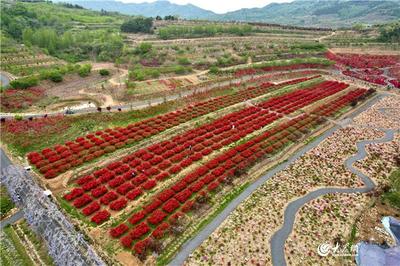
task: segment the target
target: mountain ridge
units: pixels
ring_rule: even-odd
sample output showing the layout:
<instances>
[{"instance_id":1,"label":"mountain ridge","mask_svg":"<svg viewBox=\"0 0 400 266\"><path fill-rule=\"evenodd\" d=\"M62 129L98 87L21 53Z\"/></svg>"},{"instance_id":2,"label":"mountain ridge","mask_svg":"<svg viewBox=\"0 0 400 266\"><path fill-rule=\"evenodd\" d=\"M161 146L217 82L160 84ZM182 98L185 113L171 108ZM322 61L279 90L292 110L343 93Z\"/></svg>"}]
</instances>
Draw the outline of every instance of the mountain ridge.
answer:
<instances>
[{"instance_id":1,"label":"mountain ridge","mask_svg":"<svg viewBox=\"0 0 400 266\"><path fill-rule=\"evenodd\" d=\"M203 9L192 4L180 5L172 3L167 0L159 0L154 2L134 3L125 3L114 0L98 1L67 0L67 2L80 5L87 9L113 11L131 15L141 15L149 17L172 15L177 15L185 19L200 19L218 21L232 21L255 22L275 23L298 26L335 27L346 27L351 26L357 23L374 24L378 24L400 19L400 2L392 0L377 1L371 0L296 0L292 2L284 3L272 3L260 8L246 8L221 14L215 13L209 10Z\"/></svg>"}]
</instances>

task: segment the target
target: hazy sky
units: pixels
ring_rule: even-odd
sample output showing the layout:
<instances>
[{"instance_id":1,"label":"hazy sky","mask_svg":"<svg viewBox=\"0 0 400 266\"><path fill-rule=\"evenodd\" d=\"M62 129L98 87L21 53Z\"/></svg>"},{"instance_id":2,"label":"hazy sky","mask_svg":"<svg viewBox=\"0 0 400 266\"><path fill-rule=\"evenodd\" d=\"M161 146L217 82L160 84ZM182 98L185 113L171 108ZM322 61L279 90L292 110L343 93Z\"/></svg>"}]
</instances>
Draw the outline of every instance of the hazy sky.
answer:
<instances>
[{"instance_id":1,"label":"hazy sky","mask_svg":"<svg viewBox=\"0 0 400 266\"><path fill-rule=\"evenodd\" d=\"M205 9L213 11L217 13L224 13L224 12L237 10L243 8L262 7L268 4L274 2L278 3L286 2L290 2L294 0L168 0L171 2L178 4L185 4L190 3ZM118 0L126 3L129 2L134 3L149 2L153 2L157 0Z\"/></svg>"}]
</instances>

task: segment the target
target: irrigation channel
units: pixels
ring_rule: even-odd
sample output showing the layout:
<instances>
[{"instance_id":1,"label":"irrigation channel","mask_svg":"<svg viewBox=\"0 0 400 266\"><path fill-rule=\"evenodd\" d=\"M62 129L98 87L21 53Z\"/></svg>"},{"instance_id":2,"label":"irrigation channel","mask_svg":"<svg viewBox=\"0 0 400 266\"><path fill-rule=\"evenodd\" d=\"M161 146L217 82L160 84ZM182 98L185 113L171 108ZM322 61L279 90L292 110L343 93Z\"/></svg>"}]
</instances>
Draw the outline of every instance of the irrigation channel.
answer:
<instances>
[{"instance_id":1,"label":"irrigation channel","mask_svg":"<svg viewBox=\"0 0 400 266\"><path fill-rule=\"evenodd\" d=\"M6 186L12 199L22 212L24 217L35 232L42 236L48 248L50 256L53 258L56 265L76 266L81 265L90 265L101 266L106 265L91 246L86 242L83 235L75 230L74 226L70 222L59 210L57 206L50 197L46 196L30 174L22 167L13 165L2 149L0 150L2 175L0 182Z\"/></svg>"},{"instance_id":2,"label":"irrigation channel","mask_svg":"<svg viewBox=\"0 0 400 266\"><path fill-rule=\"evenodd\" d=\"M326 131L321 135L293 154L288 160L269 171L245 189L240 195L230 202L224 210L220 213L194 237L185 243L177 254L168 265L182 265L192 252L208 238L229 215L233 211L257 189L277 173L287 168L299 158L309 151L316 147L323 141L339 129L350 124L353 118L368 109L378 101L389 95L385 93L380 93L369 101L358 108L357 110L345 117L337 125ZM290 204L285 211L284 222L283 227L273 235L271 242L271 252L273 264L279 266L286 265L284 253L284 245L286 240L292 229L296 213L306 203L320 196L330 193L346 193L367 192L373 189L375 186L371 179L356 169L351 166L354 162L363 158L366 156L365 145L372 143L379 143L392 140L396 130L385 130L385 137L379 140L371 140L358 142L357 146L359 153L347 159L345 163L349 170L361 178L365 183L365 187L361 188L350 188L346 189L334 188L326 188L312 192Z\"/></svg>"}]
</instances>

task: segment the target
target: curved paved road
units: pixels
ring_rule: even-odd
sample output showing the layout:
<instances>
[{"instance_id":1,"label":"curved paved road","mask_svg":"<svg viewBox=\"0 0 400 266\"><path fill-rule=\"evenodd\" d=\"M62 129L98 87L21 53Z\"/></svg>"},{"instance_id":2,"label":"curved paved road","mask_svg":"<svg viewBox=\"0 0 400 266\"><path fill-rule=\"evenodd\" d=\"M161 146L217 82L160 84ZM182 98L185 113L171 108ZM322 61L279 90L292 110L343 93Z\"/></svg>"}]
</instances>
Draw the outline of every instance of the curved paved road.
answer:
<instances>
[{"instance_id":1,"label":"curved paved road","mask_svg":"<svg viewBox=\"0 0 400 266\"><path fill-rule=\"evenodd\" d=\"M208 238L229 215L241 203L246 199L257 189L273 176L277 173L287 168L296 160L317 146L328 137L332 135L335 131L351 122L351 119L355 117L369 108L378 101L389 95L387 94L380 94L369 101L360 107L354 112L348 116L343 118L343 121L336 126L328 130L313 141L302 148L292 155L288 160L274 168L258 179L244 190L241 194L228 204L226 208L220 213L193 238L186 242L181 248L179 252L172 260L169 265L182 265L187 258L204 240Z\"/></svg>"},{"instance_id":2,"label":"curved paved road","mask_svg":"<svg viewBox=\"0 0 400 266\"><path fill-rule=\"evenodd\" d=\"M357 161L364 159L368 154L366 151L366 145L374 143L384 143L393 140L394 136L395 130L390 130L384 129L385 135L383 138L375 140L364 140L356 143L358 153L350 157L344 163L346 168L351 172L359 177L366 186L359 188L327 188L319 189L308 194L301 198L290 203L285 210L284 215L284 225L271 237L271 252L273 265L286 265L284 250L285 243L293 228L295 217L298 212L304 205L313 200L324 195L334 193L365 193L375 189L375 184L371 179L360 171L353 167L353 164Z\"/></svg>"}]
</instances>

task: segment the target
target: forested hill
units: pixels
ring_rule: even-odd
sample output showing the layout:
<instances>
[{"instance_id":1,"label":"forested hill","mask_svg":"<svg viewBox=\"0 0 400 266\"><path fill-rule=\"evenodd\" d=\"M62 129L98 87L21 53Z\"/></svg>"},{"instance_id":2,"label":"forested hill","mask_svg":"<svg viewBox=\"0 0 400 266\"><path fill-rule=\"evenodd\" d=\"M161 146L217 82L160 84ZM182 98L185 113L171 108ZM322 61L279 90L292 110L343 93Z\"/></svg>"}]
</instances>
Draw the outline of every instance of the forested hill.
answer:
<instances>
[{"instance_id":1,"label":"forested hill","mask_svg":"<svg viewBox=\"0 0 400 266\"><path fill-rule=\"evenodd\" d=\"M46 53L63 59L69 61L79 61L89 59L89 56L96 57L100 60L110 60L120 55L123 44L123 40L119 33L120 29L122 23L130 18L130 16L107 12L100 12L83 9L82 7L68 4L55 4L42 2L36 3L1 1L1 47L2 51L15 47L14 42L25 44L27 46L36 46L42 48Z\"/></svg>"},{"instance_id":2,"label":"forested hill","mask_svg":"<svg viewBox=\"0 0 400 266\"><path fill-rule=\"evenodd\" d=\"M290 3L272 4L266 6L262 8L242 9L234 12L230 12L219 16L219 19L226 20L234 20L253 21L275 23L286 24L300 26L307 26L330 27L334 28L354 25L358 23L373 24L381 23L390 21L400 19L400 1L345 1L341 0L336 1L308 0L299 0Z\"/></svg>"},{"instance_id":3,"label":"forested hill","mask_svg":"<svg viewBox=\"0 0 400 266\"><path fill-rule=\"evenodd\" d=\"M201 19L210 18L217 15L211 11L205 10L191 4L181 5L175 4L170 2L166 0L159 0L154 2L150 2L138 3L125 3L117 1L111 0L104 0L106 1L96 0L89 1L77 0L66 1L54 1L57 2L67 2L77 4L85 8L100 11L102 10L119 12L123 14L134 15L140 15L148 17L154 17L159 16L164 17L170 15L178 15L182 18L191 19Z\"/></svg>"},{"instance_id":4,"label":"forested hill","mask_svg":"<svg viewBox=\"0 0 400 266\"><path fill-rule=\"evenodd\" d=\"M158 16L175 15L188 19L199 19L260 22L276 23L299 26L311 26L336 28L340 27L351 26L357 23L375 24L400 19L400 1L394 1L386 0L382 1L368 0L299 0L288 3L273 3L261 8L241 9L237 11L221 14L216 14L210 11L205 10L190 4L186 5L181 5L173 4L165 0L161 0L151 3L124 3L112 0L102 1L64 0L94 10L118 11L125 14L134 15L141 15L154 17Z\"/></svg>"}]
</instances>

